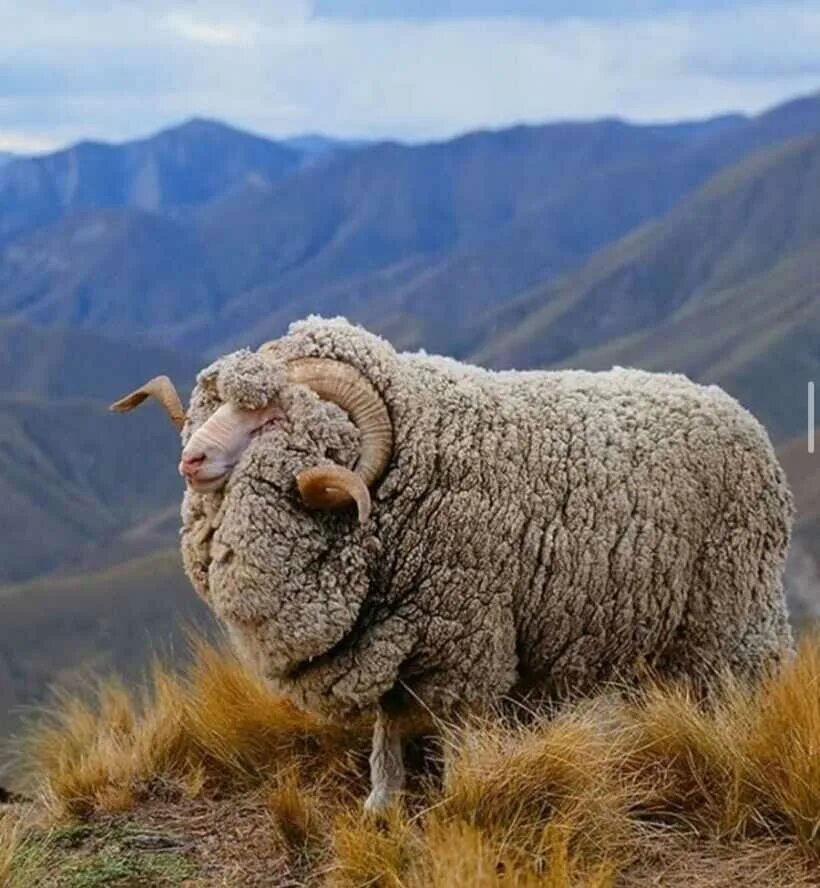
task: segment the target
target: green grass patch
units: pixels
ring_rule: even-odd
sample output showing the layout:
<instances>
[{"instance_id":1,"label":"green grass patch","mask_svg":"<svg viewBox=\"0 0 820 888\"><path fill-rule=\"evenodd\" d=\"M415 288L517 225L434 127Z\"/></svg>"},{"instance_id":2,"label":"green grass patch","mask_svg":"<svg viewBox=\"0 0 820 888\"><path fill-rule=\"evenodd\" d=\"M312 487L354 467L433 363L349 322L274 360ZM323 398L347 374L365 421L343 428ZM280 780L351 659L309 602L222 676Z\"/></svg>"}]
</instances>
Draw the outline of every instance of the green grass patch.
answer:
<instances>
[{"instance_id":1,"label":"green grass patch","mask_svg":"<svg viewBox=\"0 0 820 888\"><path fill-rule=\"evenodd\" d=\"M137 886L148 885L166 888L180 884L194 875L195 866L181 854L174 852L151 853L123 851L115 846L109 846L88 857L77 859L59 867L53 876L59 888L101 888L105 886Z\"/></svg>"}]
</instances>

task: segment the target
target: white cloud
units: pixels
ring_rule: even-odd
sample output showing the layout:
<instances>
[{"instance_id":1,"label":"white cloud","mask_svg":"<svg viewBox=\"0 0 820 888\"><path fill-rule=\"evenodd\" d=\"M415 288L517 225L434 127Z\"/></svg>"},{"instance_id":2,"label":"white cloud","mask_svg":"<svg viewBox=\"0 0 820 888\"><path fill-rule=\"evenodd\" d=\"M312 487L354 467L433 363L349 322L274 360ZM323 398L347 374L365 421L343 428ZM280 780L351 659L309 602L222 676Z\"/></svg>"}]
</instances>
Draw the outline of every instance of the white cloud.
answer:
<instances>
[{"instance_id":1,"label":"white cloud","mask_svg":"<svg viewBox=\"0 0 820 888\"><path fill-rule=\"evenodd\" d=\"M8 139L50 142L89 137L120 139L144 133L192 115L214 116L273 135L320 130L331 134L420 139L440 137L468 129L516 122L615 115L642 120L676 119L734 110L756 111L791 96L820 88L816 49L820 42L820 3L787 1L770 6L738 5L734 10L692 15L677 13L630 20L469 18L428 21L354 21L313 17L309 0L251 0L162 3L157 0L94 1L71 5L35 0L25 6L0 0L0 131Z\"/></svg>"},{"instance_id":2,"label":"white cloud","mask_svg":"<svg viewBox=\"0 0 820 888\"><path fill-rule=\"evenodd\" d=\"M62 140L44 135L21 132L4 132L0 128L0 152L6 152L18 154L35 154L49 152L60 146Z\"/></svg>"},{"instance_id":3,"label":"white cloud","mask_svg":"<svg viewBox=\"0 0 820 888\"><path fill-rule=\"evenodd\" d=\"M276 0L269 8L264 3L247 0L230 4L189 3L176 8L162 17L162 22L168 29L184 39L196 43L217 46L248 46L256 42L265 31L307 21L311 13L311 3L307 0Z\"/></svg>"},{"instance_id":4,"label":"white cloud","mask_svg":"<svg viewBox=\"0 0 820 888\"><path fill-rule=\"evenodd\" d=\"M164 18L164 24L172 32L191 42L217 46L247 46L253 42L254 34L253 29L246 26L230 25L199 21L184 13L171 13Z\"/></svg>"}]
</instances>

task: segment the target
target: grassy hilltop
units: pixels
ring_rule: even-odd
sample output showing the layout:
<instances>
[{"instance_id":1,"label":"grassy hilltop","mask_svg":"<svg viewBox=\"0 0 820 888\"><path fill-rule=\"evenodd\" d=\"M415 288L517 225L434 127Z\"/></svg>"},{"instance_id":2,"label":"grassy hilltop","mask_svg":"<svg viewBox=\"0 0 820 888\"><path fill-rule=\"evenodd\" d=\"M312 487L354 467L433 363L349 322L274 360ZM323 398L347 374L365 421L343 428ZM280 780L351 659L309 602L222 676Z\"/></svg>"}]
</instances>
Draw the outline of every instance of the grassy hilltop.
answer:
<instances>
[{"instance_id":1,"label":"grassy hilltop","mask_svg":"<svg viewBox=\"0 0 820 888\"><path fill-rule=\"evenodd\" d=\"M368 725L326 725L272 696L223 652L197 641L193 663L183 675L155 666L149 687L135 696L113 681L101 682L94 704L68 696L32 734L21 753L29 774L31 802L0 806L0 885L13 887L92 888L96 886L387 886L393 888L461 888L551 886L809 886L820 881L820 636L804 637L798 657L782 674L754 692L728 685L713 708L703 709L680 688L655 688L628 700L614 690L522 724L480 720L461 727L439 726L438 739L419 737L412 754L416 771L404 808L387 823L373 823L360 812L367 785Z\"/></svg>"}]
</instances>

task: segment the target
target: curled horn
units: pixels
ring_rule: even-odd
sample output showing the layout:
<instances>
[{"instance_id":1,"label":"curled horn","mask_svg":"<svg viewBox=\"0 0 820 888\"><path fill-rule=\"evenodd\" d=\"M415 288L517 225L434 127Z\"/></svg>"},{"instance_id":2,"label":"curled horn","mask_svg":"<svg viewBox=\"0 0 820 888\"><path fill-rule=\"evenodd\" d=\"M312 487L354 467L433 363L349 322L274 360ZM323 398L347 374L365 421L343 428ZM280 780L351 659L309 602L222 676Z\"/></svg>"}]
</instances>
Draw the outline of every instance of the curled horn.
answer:
<instances>
[{"instance_id":1,"label":"curled horn","mask_svg":"<svg viewBox=\"0 0 820 888\"><path fill-rule=\"evenodd\" d=\"M366 523L371 509L371 500L369 491L361 476L355 472L342 467L329 465L330 466L315 466L301 471L297 476L297 485L304 503L310 508L323 509L335 509L352 501L356 503L360 525Z\"/></svg>"},{"instance_id":2,"label":"curled horn","mask_svg":"<svg viewBox=\"0 0 820 888\"><path fill-rule=\"evenodd\" d=\"M162 375L151 379L139 388L110 405L109 409L116 412L128 412L134 409L150 397L155 397L163 406L177 429L181 429L185 421L185 412L177 392L171 380L166 376Z\"/></svg>"},{"instance_id":3,"label":"curled horn","mask_svg":"<svg viewBox=\"0 0 820 888\"><path fill-rule=\"evenodd\" d=\"M324 400L334 403L346 411L360 432L361 448L354 472L336 467L315 467L299 474L297 481L303 500L309 507L321 509L337 508L355 502L359 509L360 522L366 520L370 505L368 489L383 473L391 457L393 442L392 424L384 402L374 386L357 370L344 362L322 358L302 358L291 361L287 368L289 381L306 385ZM367 498L367 508L363 508L363 491Z\"/></svg>"}]
</instances>

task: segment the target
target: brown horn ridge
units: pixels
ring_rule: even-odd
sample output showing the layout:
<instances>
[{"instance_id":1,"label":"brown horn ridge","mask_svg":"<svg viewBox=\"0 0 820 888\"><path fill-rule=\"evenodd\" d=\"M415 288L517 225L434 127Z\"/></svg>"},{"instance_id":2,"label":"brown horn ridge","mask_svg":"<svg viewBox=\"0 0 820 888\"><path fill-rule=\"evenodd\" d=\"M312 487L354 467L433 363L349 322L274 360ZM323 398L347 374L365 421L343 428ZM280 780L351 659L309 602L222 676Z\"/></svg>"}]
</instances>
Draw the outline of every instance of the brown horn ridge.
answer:
<instances>
[{"instance_id":1,"label":"brown horn ridge","mask_svg":"<svg viewBox=\"0 0 820 888\"><path fill-rule=\"evenodd\" d=\"M289 381L307 385L322 399L333 403L346 411L360 432L361 450L354 472L334 466L317 466L299 473L297 483L304 502L310 507L320 509L334 509L356 502L360 520L363 524L370 511L369 487L381 477L391 458L393 443L392 424L385 404L375 387L357 370L344 362L323 358L302 358L291 361L286 367Z\"/></svg>"},{"instance_id":2,"label":"brown horn ridge","mask_svg":"<svg viewBox=\"0 0 820 888\"><path fill-rule=\"evenodd\" d=\"M163 375L152 378L139 388L110 405L109 409L115 412L128 412L134 409L150 397L156 398L163 406L177 429L181 429L185 421L185 411L174 385L167 376Z\"/></svg>"}]
</instances>

